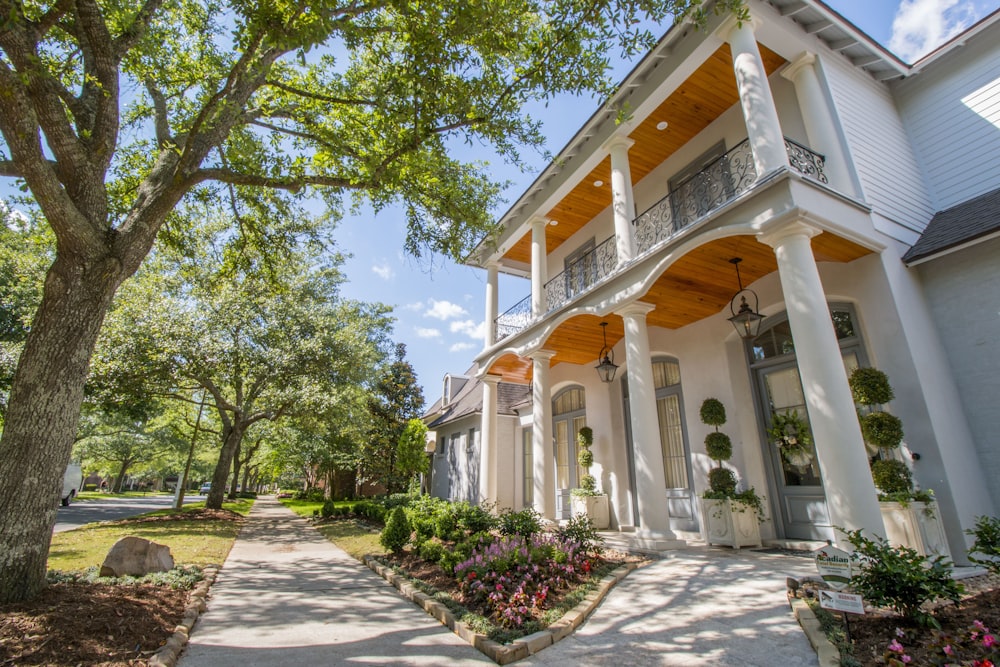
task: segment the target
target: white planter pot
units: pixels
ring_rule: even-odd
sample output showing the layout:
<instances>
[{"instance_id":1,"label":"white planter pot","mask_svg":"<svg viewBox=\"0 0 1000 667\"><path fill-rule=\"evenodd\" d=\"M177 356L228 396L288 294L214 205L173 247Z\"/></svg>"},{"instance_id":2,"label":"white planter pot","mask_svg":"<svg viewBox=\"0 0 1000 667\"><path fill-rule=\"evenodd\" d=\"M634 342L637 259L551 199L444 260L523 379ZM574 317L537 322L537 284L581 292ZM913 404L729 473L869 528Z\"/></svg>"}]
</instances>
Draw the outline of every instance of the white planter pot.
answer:
<instances>
[{"instance_id":1,"label":"white planter pot","mask_svg":"<svg viewBox=\"0 0 1000 667\"><path fill-rule=\"evenodd\" d=\"M728 498L719 500L713 499L701 499L702 511L705 529L705 539L708 544L726 545L738 549L744 546L762 546L757 512L752 508Z\"/></svg>"},{"instance_id":2,"label":"white planter pot","mask_svg":"<svg viewBox=\"0 0 1000 667\"><path fill-rule=\"evenodd\" d=\"M572 512L572 516L588 516L596 529L601 530L607 530L610 526L610 517L608 495L598 495L596 496L572 496L571 502Z\"/></svg>"},{"instance_id":3,"label":"white planter pot","mask_svg":"<svg viewBox=\"0 0 1000 667\"><path fill-rule=\"evenodd\" d=\"M936 503L909 502L905 503L883 501L879 503L887 538L893 545L910 547L924 556L940 555L950 559L951 557L939 509Z\"/></svg>"}]
</instances>

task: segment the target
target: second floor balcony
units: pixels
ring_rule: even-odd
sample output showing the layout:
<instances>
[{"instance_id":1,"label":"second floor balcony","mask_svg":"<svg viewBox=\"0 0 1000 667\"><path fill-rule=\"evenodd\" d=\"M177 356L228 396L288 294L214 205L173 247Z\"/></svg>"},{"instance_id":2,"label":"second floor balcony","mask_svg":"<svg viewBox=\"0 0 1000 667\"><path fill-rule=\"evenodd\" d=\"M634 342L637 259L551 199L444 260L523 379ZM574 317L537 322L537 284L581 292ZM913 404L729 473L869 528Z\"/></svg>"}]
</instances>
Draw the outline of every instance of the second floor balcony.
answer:
<instances>
[{"instance_id":1,"label":"second floor balcony","mask_svg":"<svg viewBox=\"0 0 1000 667\"><path fill-rule=\"evenodd\" d=\"M638 215L631 223L635 257L626 264L618 257L616 236L609 237L581 256L545 284L544 289L546 308L541 317L570 303L596 286L625 271L630 264L658 250L681 232L753 189L760 182L749 141L744 140L703 169L678 184L660 200ZM828 183L824 171L825 157L792 140L784 138L790 169L824 184ZM493 324L496 342L515 334L528 327L536 318L532 316L531 299L530 295L497 317Z\"/></svg>"}]
</instances>

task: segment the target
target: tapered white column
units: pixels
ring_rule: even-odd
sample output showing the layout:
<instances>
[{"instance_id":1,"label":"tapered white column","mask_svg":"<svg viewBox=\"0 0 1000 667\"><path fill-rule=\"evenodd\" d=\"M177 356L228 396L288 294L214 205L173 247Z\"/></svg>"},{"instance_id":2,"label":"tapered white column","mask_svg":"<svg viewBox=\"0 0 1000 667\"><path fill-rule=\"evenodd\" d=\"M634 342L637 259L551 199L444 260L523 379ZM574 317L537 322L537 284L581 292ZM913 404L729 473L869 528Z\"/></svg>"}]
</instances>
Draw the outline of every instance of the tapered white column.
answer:
<instances>
[{"instance_id":1,"label":"tapered white column","mask_svg":"<svg viewBox=\"0 0 1000 667\"><path fill-rule=\"evenodd\" d=\"M619 265L631 260L634 254L634 247L632 235L632 222L635 218L635 206L628 154L629 149L635 143L630 139L623 137L613 137L606 146L610 155L612 200L617 252Z\"/></svg>"},{"instance_id":2,"label":"tapered white column","mask_svg":"<svg viewBox=\"0 0 1000 667\"><path fill-rule=\"evenodd\" d=\"M842 191L853 192L853 186L847 164L846 154L843 150L832 111L821 86L815 67L816 58L813 53L805 52L785 68L780 74L793 83L805 126L810 148L824 155L826 159L824 169L828 181Z\"/></svg>"},{"instance_id":3,"label":"tapered white column","mask_svg":"<svg viewBox=\"0 0 1000 667\"><path fill-rule=\"evenodd\" d=\"M496 320L498 316L498 264L493 261L487 262L487 278L485 300L485 348L491 347L496 341Z\"/></svg>"},{"instance_id":4,"label":"tapered white column","mask_svg":"<svg viewBox=\"0 0 1000 667\"><path fill-rule=\"evenodd\" d=\"M820 231L801 222L794 222L774 231L761 234L758 239L774 248L800 375L832 525L849 530L862 529L868 534L885 535L873 479L842 357L811 245L811 238Z\"/></svg>"},{"instance_id":5,"label":"tapered white column","mask_svg":"<svg viewBox=\"0 0 1000 667\"><path fill-rule=\"evenodd\" d=\"M651 303L635 302L618 311L624 322L629 400L634 457L635 481L638 509L637 533L644 539L656 541L674 540L675 536L670 528L662 454L657 414L654 381L646 320L646 316L654 307Z\"/></svg>"},{"instance_id":6,"label":"tapered white column","mask_svg":"<svg viewBox=\"0 0 1000 667\"><path fill-rule=\"evenodd\" d=\"M481 422L481 442L479 479L480 493L480 498L487 503L496 503L498 499L497 492L497 388L501 376L493 375L486 375L481 378L483 389L483 398Z\"/></svg>"},{"instance_id":7,"label":"tapered white column","mask_svg":"<svg viewBox=\"0 0 1000 667\"><path fill-rule=\"evenodd\" d=\"M534 507L544 517L551 520L555 519L555 465L552 432L551 405L551 390L549 378L549 362L556 352L547 350L540 350L530 355L533 361L532 395L533 401L532 420L533 418L532 443L533 449Z\"/></svg>"},{"instance_id":8,"label":"tapered white column","mask_svg":"<svg viewBox=\"0 0 1000 667\"><path fill-rule=\"evenodd\" d=\"M740 23L731 17L720 29L718 34L729 42L732 54L734 72L745 122L758 176L788 164L787 154L774 100L770 89L766 71L754 36L753 20Z\"/></svg>"},{"instance_id":9,"label":"tapered white column","mask_svg":"<svg viewBox=\"0 0 1000 667\"><path fill-rule=\"evenodd\" d=\"M545 287L547 281L546 260L546 238L545 229L549 221L542 218L536 218L531 221L532 236L531 241L531 313L533 320L541 317L547 310Z\"/></svg>"}]
</instances>

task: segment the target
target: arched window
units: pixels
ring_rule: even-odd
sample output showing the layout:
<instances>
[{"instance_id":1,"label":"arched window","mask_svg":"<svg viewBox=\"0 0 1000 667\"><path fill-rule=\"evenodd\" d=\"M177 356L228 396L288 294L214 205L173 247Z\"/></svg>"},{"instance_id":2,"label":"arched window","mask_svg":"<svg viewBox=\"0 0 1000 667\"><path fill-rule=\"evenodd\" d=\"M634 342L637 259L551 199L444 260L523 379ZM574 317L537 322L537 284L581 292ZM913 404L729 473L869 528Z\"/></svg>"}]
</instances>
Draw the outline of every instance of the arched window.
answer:
<instances>
[{"instance_id":1,"label":"arched window","mask_svg":"<svg viewBox=\"0 0 1000 667\"><path fill-rule=\"evenodd\" d=\"M576 439L578 431L586 425L585 393L582 388L572 387L559 392L553 399L553 434L555 442L556 485L557 497L556 519L570 519L570 490L578 486L583 472L577 461Z\"/></svg>"}]
</instances>

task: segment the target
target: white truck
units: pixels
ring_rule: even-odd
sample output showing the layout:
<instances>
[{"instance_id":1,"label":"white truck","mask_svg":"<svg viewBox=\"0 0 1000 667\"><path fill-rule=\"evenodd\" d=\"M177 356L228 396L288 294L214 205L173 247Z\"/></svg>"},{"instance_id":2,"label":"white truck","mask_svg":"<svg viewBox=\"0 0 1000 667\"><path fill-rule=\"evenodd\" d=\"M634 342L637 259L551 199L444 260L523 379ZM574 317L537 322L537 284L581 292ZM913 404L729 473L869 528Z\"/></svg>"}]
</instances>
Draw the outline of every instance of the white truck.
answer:
<instances>
[{"instance_id":1,"label":"white truck","mask_svg":"<svg viewBox=\"0 0 1000 667\"><path fill-rule=\"evenodd\" d=\"M83 481L83 475L81 465L76 463L70 463L67 468L64 474L63 484L61 498L61 505L65 507L70 505L71 502L81 490Z\"/></svg>"}]
</instances>

